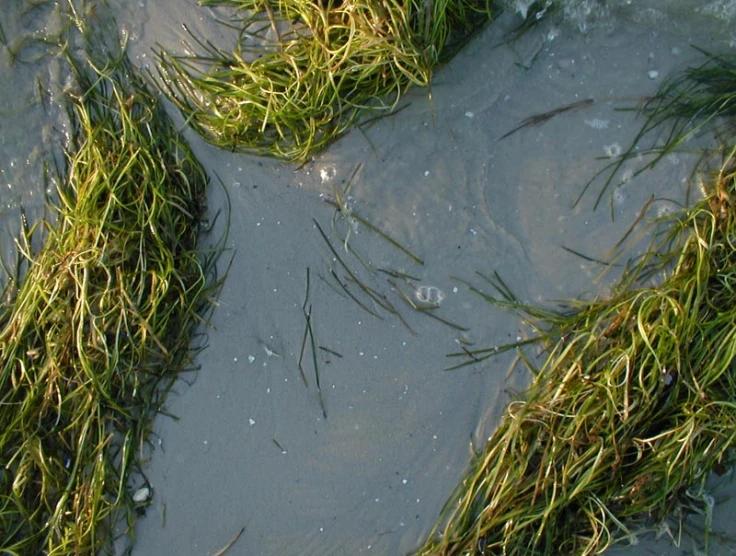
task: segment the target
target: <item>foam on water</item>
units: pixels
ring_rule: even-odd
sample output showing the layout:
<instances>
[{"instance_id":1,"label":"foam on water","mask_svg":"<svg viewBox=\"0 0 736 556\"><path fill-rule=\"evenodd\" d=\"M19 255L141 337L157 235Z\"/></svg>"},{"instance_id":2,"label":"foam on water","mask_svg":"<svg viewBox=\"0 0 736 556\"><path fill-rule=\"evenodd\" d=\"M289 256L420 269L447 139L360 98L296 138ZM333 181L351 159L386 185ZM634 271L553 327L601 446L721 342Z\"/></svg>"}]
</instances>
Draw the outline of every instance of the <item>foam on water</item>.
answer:
<instances>
[{"instance_id":1,"label":"foam on water","mask_svg":"<svg viewBox=\"0 0 736 556\"><path fill-rule=\"evenodd\" d=\"M581 32L586 33L601 28L610 28L612 20L620 16L643 22L655 22L678 28L682 27L703 28L708 25L715 25L713 31L724 36L733 36L729 27L736 19L736 0L714 0L707 2L699 0L616 0L505 0L505 4L510 11L518 13L522 18L533 17L540 19L551 9L556 8L562 15L564 21L577 27Z\"/></svg>"}]
</instances>

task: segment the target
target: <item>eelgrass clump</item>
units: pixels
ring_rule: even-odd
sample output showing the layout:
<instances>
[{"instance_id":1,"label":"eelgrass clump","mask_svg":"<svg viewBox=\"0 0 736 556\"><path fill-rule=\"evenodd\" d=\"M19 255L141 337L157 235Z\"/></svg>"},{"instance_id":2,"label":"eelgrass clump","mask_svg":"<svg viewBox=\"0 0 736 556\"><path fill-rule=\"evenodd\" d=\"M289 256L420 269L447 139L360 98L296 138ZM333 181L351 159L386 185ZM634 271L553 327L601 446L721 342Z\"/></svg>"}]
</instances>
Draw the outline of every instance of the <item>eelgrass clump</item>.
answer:
<instances>
[{"instance_id":1,"label":"eelgrass clump","mask_svg":"<svg viewBox=\"0 0 736 556\"><path fill-rule=\"evenodd\" d=\"M0 551L4 554L96 554L110 546L116 526L131 524L138 509L147 502L149 491L131 492L145 481L133 483L154 414L160 409L165 392L179 372L191 366L190 342L214 287L209 279L212 260L196 250L205 203L206 174L133 67L122 57L100 65L74 64L80 92L69 100L73 125L65 173L58 181L59 207L50 207L54 217L26 230L19 242L21 264L7 286L0 311ZM44 245L35 252L30 246L42 239Z\"/></svg>"},{"instance_id":2,"label":"eelgrass clump","mask_svg":"<svg viewBox=\"0 0 736 556\"><path fill-rule=\"evenodd\" d=\"M574 304L569 312L550 312L520 304L498 280L492 282L501 296L498 302L534 319L538 343L548 352L544 364L537 370L528 356L521 357L534 374L534 381L521 400L511 402L499 427L477 457L449 503L442 523L420 552L425 555L494 554L595 554L647 527L659 525L697 498L704 514L711 510L703 485L711 471L722 473L731 460L736 433L736 230L736 150L716 178L712 193L673 222L654 250L633 266L610 298ZM654 272L665 274L660 286L643 288L641 280L651 278Z\"/></svg>"},{"instance_id":3,"label":"eelgrass clump","mask_svg":"<svg viewBox=\"0 0 736 556\"><path fill-rule=\"evenodd\" d=\"M235 7L240 37L232 53L225 52L208 42L197 41L204 53L194 56L173 55L164 51L160 56L163 77L173 99L189 122L205 139L222 148L303 161L345 133L367 108L389 112L410 85L428 86L434 67L453 53L457 47L491 17L492 0L265 0L203 0L202 5L229 5Z\"/></svg>"}]
</instances>

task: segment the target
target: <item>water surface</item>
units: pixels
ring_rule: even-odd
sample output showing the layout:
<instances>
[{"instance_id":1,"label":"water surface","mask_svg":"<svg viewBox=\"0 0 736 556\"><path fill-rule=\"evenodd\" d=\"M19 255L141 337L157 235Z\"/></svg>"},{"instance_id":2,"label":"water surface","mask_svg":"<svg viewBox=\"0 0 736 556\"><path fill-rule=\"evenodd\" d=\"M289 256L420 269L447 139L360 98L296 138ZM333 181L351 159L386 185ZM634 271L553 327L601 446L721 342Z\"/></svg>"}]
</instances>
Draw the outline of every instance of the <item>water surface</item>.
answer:
<instances>
[{"instance_id":1,"label":"water surface","mask_svg":"<svg viewBox=\"0 0 736 556\"><path fill-rule=\"evenodd\" d=\"M199 372L175 388L166 408L180 419L158 418L154 425L154 448L146 474L154 490L153 502L137 526L134 555L212 554L247 527L230 554L404 554L417 547L430 530L468 462L471 442L479 446L492 432L512 392L522 389L530 377L505 356L453 371L443 370L464 341L477 348L512 341L529 333L514 317L490 306L467 288L466 281L486 288L479 274L499 273L521 300L553 305L552 300L603 293L617 272L600 277L601 267L573 255L562 247L601 258L630 226L651 194L657 197L651 216L669 211L685 201L693 156L678 154L610 191L596 211L593 207L600 182L573 207L585 183L606 164L605 157L627 147L643 121L627 109L654 92L668 74L700 59L692 44L720 52L731 48L726 24L730 3L630 2L569 2L565 20L549 19L512 44L502 45L507 32L522 20L510 12L488 27L435 76L431 90L412 89L400 114L350 134L303 166L219 151L189 133L195 151L212 176L211 212L224 208L226 190L231 202L229 246L232 264L209 330L209 348L198 358ZM63 118L36 91L41 84L64 80L52 58L29 64L9 64L7 55L2 59L0 191L6 246L21 205L42 208L41 166L64 137ZM157 44L183 53L184 27L221 45L232 39L215 20L226 14L197 7L193 0L113 3L119 25L129 38L131 58L142 68L154 68ZM346 274L320 234L315 222L329 235L338 254L365 282L395 303L405 321L383 311L373 317L341 292L330 272ZM411 274L413 287L430 286L443 292L437 315L467 329L467 333L410 310L380 268ZM334 209L326 202L360 165L350 188L352 209L424 259L420 266L361 224L335 220L337 232L348 235L347 250L333 229ZM304 307L307 271L310 276L309 299L317 356L325 418L319 400L311 355L305 360L306 388L298 367L305 326ZM583 107L499 140L526 117L589 99ZM54 16L50 10L2 29L20 37ZM647 162L642 159L625 164L621 177L630 175ZM654 550L674 553L665 537Z\"/></svg>"}]
</instances>

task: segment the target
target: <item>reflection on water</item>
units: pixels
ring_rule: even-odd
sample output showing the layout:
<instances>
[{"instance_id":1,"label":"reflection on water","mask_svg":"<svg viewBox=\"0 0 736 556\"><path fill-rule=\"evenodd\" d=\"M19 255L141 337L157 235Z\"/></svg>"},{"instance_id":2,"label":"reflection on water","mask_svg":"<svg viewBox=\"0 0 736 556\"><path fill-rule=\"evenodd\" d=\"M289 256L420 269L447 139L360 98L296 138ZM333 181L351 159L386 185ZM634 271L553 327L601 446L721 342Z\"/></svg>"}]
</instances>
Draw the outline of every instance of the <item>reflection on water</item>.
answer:
<instances>
[{"instance_id":1,"label":"reflection on water","mask_svg":"<svg viewBox=\"0 0 736 556\"><path fill-rule=\"evenodd\" d=\"M0 56L0 251L7 262L14 260L14 239L20 231L22 210L31 223L43 216L47 195L54 195L55 159L61 160L63 149L68 138L68 130L60 90L68 84L68 76L63 63L58 57L58 43L63 23L58 9L53 2L41 2L35 6L16 0L5 5L0 23L2 31Z\"/></svg>"}]
</instances>

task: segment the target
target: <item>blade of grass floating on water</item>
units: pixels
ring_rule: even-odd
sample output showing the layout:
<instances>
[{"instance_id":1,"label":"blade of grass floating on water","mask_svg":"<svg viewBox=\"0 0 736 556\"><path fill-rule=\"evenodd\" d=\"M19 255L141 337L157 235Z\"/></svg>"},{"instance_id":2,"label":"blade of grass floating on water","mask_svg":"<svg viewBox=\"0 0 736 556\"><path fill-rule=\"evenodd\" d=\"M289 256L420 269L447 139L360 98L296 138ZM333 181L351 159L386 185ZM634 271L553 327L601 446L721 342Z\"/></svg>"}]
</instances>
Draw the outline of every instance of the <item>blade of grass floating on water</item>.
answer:
<instances>
[{"instance_id":1,"label":"blade of grass floating on water","mask_svg":"<svg viewBox=\"0 0 736 556\"><path fill-rule=\"evenodd\" d=\"M358 214L349 206L347 201L350 189L358 172L361 168L363 164L358 164L348 180L345 187L342 192L337 185L333 183L333 194L335 199L324 199L328 204L336 208L335 218L333 218L333 231L335 228L335 219L339 213L348 223L348 233L343 241L346 251L348 242L352 229L353 220L362 224L388 242L393 246L409 257L418 264L423 265L423 261L412 253L406 248L387 234ZM354 252L364 266L370 267Z\"/></svg>"},{"instance_id":2,"label":"blade of grass floating on water","mask_svg":"<svg viewBox=\"0 0 736 556\"><path fill-rule=\"evenodd\" d=\"M327 280L322 274L317 274L318 278L328 287L335 293L339 296L345 299L351 299L345 293L343 288L338 289L332 282ZM331 273L334 279L339 283L340 281L337 277L336 273L334 273L334 270L330 268Z\"/></svg>"},{"instance_id":3,"label":"blade of grass floating on water","mask_svg":"<svg viewBox=\"0 0 736 556\"><path fill-rule=\"evenodd\" d=\"M320 383L318 362L317 362L315 342L312 324L312 306L309 302L310 288L310 270L307 266L306 279L306 288L305 299L302 307L302 311L306 321L304 334L302 340L298 365L305 387L309 387L303 367L303 360L307 339L309 339L312 355L317 393L323 416L326 420L327 416Z\"/></svg>"},{"instance_id":4,"label":"blade of grass floating on water","mask_svg":"<svg viewBox=\"0 0 736 556\"><path fill-rule=\"evenodd\" d=\"M416 335L416 334L406 321L402 315L390 301L387 297L373 288L360 284L358 284L375 303L389 313L397 317L400 321L409 331L412 335ZM350 278L347 279L352 281Z\"/></svg>"},{"instance_id":5,"label":"blade of grass floating on water","mask_svg":"<svg viewBox=\"0 0 736 556\"><path fill-rule=\"evenodd\" d=\"M374 302L379 306L389 312L395 314L395 310L391 304L382 295L363 283L353 272L347 265L339 255L327 237L325 233L317 221L313 217L313 221L319 232L336 259L344 269L349 280L356 285ZM354 301L358 302L354 295L348 290L346 285L338 278L335 272L331 269L333 276L343 289ZM381 317L376 313L368 308L362 303L357 303L363 308L375 316Z\"/></svg>"},{"instance_id":6,"label":"blade of grass floating on water","mask_svg":"<svg viewBox=\"0 0 736 556\"><path fill-rule=\"evenodd\" d=\"M343 355L338 352L324 346L318 346L320 350L321 350L327 353L335 356L339 358L343 358Z\"/></svg>"},{"instance_id":7,"label":"blade of grass floating on water","mask_svg":"<svg viewBox=\"0 0 736 556\"><path fill-rule=\"evenodd\" d=\"M383 317L372 309L367 306L354 295L340 279L335 272L334 269L330 268L330 272L334 279L340 286L347 296L355 302L361 308L373 316L382 320L383 320Z\"/></svg>"},{"instance_id":8,"label":"blade of grass floating on water","mask_svg":"<svg viewBox=\"0 0 736 556\"><path fill-rule=\"evenodd\" d=\"M242 535L245 531L246 527L244 525L240 530L230 542L221 549L216 552L213 556L224 556L238 541ZM275 440L273 441L278 445Z\"/></svg>"},{"instance_id":9,"label":"blade of grass floating on water","mask_svg":"<svg viewBox=\"0 0 736 556\"><path fill-rule=\"evenodd\" d=\"M416 334L401 314L386 296L374 288L369 286L358 278L355 272L350 269L345 262L332 245L326 234L317 221L313 218L313 222L335 258L340 264L346 272L346 278L344 283L337 275L334 269L330 269L331 274L342 290L347 295L361 307L375 317L382 318L378 312L370 308L353 294L345 282L355 284L376 306L397 317L408 330L414 335ZM351 248L350 250L372 274L375 270L368 264ZM347 210L340 208L340 203L336 202L330 203L341 212ZM345 204L345 198L343 194L336 192L339 196L344 206ZM353 177L359 168L359 166L353 174ZM449 321L444 323L452 325ZM343 193L348 192L346 188Z\"/></svg>"},{"instance_id":10,"label":"blade of grass floating on water","mask_svg":"<svg viewBox=\"0 0 736 556\"><path fill-rule=\"evenodd\" d=\"M498 274L494 270L494 276L498 279L496 280L489 278L479 271L474 272L482 278L501 295L501 299L484 292L473 285L469 282L460 278L454 277L454 279L467 286L469 290L491 304L507 309L523 318L528 315L533 315L537 318L551 318L556 314L551 311L547 311L541 308L527 305L519 301L513 293L508 288Z\"/></svg>"},{"instance_id":11,"label":"blade of grass floating on water","mask_svg":"<svg viewBox=\"0 0 736 556\"><path fill-rule=\"evenodd\" d=\"M405 280L409 280L417 282L421 280L419 278L400 271L394 269L376 268L377 272L380 272L388 275L392 277Z\"/></svg>"},{"instance_id":12,"label":"blade of grass floating on water","mask_svg":"<svg viewBox=\"0 0 736 556\"><path fill-rule=\"evenodd\" d=\"M306 321L301 344L299 360L298 361L298 367L304 384L308 389L308 384L302 364L305 350L307 337L309 332L308 321ZM310 270L307 266L306 278L305 299L302 307L302 311L305 316L305 319L308 319L307 314L307 310L306 308L308 304L310 291Z\"/></svg>"},{"instance_id":13,"label":"blade of grass floating on water","mask_svg":"<svg viewBox=\"0 0 736 556\"><path fill-rule=\"evenodd\" d=\"M497 140L500 141L527 127L540 125L560 114L592 106L594 99L590 98L562 106L541 114L537 114L526 118L519 125L503 135Z\"/></svg>"},{"instance_id":14,"label":"blade of grass floating on water","mask_svg":"<svg viewBox=\"0 0 736 556\"><path fill-rule=\"evenodd\" d=\"M312 355L317 393L322 413L324 418L327 419L327 414L325 406L320 382L319 369L317 359L316 342L315 342L312 324L312 307L311 304L305 314Z\"/></svg>"},{"instance_id":15,"label":"blade of grass floating on water","mask_svg":"<svg viewBox=\"0 0 736 556\"><path fill-rule=\"evenodd\" d=\"M303 367L303 361L308 333L308 326L305 322L305 327L302 339L299 358L298 363L298 367L305 387L308 388L308 384L305 373Z\"/></svg>"},{"instance_id":16,"label":"blade of grass floating on water","mask_svg":"<svg viewBox=\"0 0 736 556\"><path fill-rule=\"evenodd\" d=\"M515 295L502 279L496 270L493 271L493 279L489 278L479 271L475 273L482 278L498 292L502 295L505 300L511 303L519 303L519 301Z\"/></svg>"},{"instance_id":17,"label":"blade of grass floating on water","mask_svg":"<svg viewBox=\"0 0 736 556\"><path fill-rule=\"evenodd\" d=\"M654 195L651 195L649 199L645 202L638 214L632 223L626 231L613 247L611 251L615 251L625 243L631 234L641 221L642 221L655 199Z\"/></svg>"},{"instance_id":18,"label":"blade of grass floating on water","mask_svg":"<svg viewBox=\"0 0 736 556\"><path fill-rule=\"evenodd\" d=\"M631 235L645 217L651 206L656 200L653 194L644 204L634 220L621 237L604 255L602 259L595 259L564 246L560 246L567 251L584 259L601 265L605 268L595 277L594 283L598 283L612 267L616 267L627 266L631 262L622 264L617 262L628 250L624 247L626 243L635 244L638 240L642 239L651 228L651 226L645 226L632 239ZM641 280L644 277L643 272L640 271L638 275ZM624 272L625 276L629 274Z\"/></svg>"},{"instance_id":19,"label":"blade of grass floating on water","mask_svg":"<svg viewBox=\"0 0 736 556\"><path fill-rule=\"evenodd\" d=\"M400 296L405 302L407 304L414 310L418 310L418 306L410 296L394 281L388 278L387 281L392 287Z\"/></svg>"},{"instance_id":20,"label":"blade of grass floating on water","mask_svg":"<svg viewBox=\"0 0 736 556\"><path fill-rule=\"evenodd\" d=\"M287 453L287 450L274 438L273 437L272 442L283 454Z\"/></svg>"},{"instance_id":21,"label":"blade of grass floating on water","mask_svg":"<svg viewBox=\"0 0 736 556\"><path fill-rule=\"evenodd\" d=\"M467 332L469 329L437 315L433 313L437 308L435 307L418 307L417 311L446 325L456 330L463 332Z\"/></svg>"},{"instance_id":22,"label":"blade of grass floating on water","mask_svg":"<svg viewBox=\"0 0 736 556\"><path fill-rule=\"evenodd\" d=\"M387 298L384 294L356 279L354 275L346 277L346 280L357 285L367 295L380 307L391 314L397 314L397 311L392 303Z\"/></svg>"},{"instance_id":23,"label":"blade of grass floating on water","mask_svg":"<svg viewBox=\"0 0 736 556\"><path fill-rule=\"evenodd\" d=\"M622 266L618 263L613 263L604 259L600 259L592 257L581 252L573 249L564 245L560 245L559 247L573 255L574 255L586 261L598 264L606 267L613 266Z\"/></svg>"},{"instance_id":24,"label":"blade of grass floating on water","mask_svg":"<svg viewBox=\"0 0 736 556\"><path fill-rule=\"evenodd\" d=\"M653 167L664 157L680 148L689 139L710 130L720 134L720 141L726 144L732 144L736 130L732 117L736 112L736 57L731 54L719 55L696 46L692 47L706 58L699 66L688 68L667 78L662 84L655 95L647 100L639 111L646 117L646 121L625 152L609 165L596 174L584 187L573 206L577 205L589 187L601 174L608 173L595 202L596 207L620 170L624 162L640 154L649 154L654 156L646 165L635 172L635 176ZM639 148L644 138L655 132L665 133L663 146L644 150ZM718 125L719 118L725 125Z\"/></svg>"},{"instance_id":25,"label":"blade of grass floating on water","mask_svg":"<svg viewBox=\"0 0 736 556\"><path fill-rule=\"evenodd\" d=\"M446 358L464 357L467 359L461 362L444 368L445 371L455 370L466 366L478 363L505 352L529 345L533 345L539 343L539 339L536 337L486 348L482 348L471 350L463 346L461 352L452 352L445 355Z\"/></svg>"},{"instance_id":26,"label":"blade of grass floating on water","mask_svg":"<svg viewBox=\"0 0 736 556\"><path fill-rule=\"evenodd\" d=\"M375 116L365 119L361 120L357 127L362 130L367 127L377 122L386 118L394 116L411 106L411 101L399 107L394 109L390 112L383 114L379 114Z\"/></svg>"},{"instance_id":27,"label":"blade of grass floating on water","mask_svg":"<svg viewBox=\"0 0 736 556\"><path fill-rule=\"evenodd\" d=\"M395 310L394 313L399 319L402 323L413 336L417 336L416 332L412 329L410 325L408 324L399 311ZM402 295L405 295L400 290L396 290ZM390 279L388 283L391 283Z\"/></svg>"}]
</instances>

